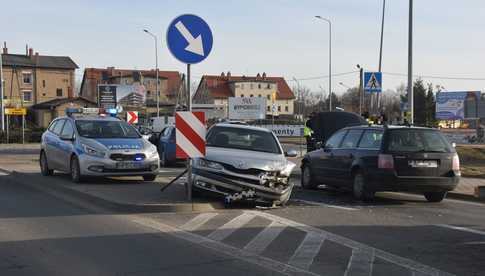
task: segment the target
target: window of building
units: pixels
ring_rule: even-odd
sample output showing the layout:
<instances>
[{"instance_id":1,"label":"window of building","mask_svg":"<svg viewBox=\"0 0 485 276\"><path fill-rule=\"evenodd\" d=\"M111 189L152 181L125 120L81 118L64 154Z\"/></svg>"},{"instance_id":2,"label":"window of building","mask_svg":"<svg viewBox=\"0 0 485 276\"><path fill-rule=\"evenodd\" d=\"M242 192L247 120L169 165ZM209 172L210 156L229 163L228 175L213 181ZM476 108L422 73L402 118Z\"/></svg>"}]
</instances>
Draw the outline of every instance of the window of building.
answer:
<instances>
[{"instance_id":1,"label":"window of building","mask_svg":"<svg viewBox=\"0 0 485 276\"><path fill-rule=\"evenodd\" d=\"M32 84L32 74L30 73L22 73L23 77L23 83L26 84Z\"/></svg>"},{"instance_id":2,"label":"window of building","mask_svg":"<svg viewBox=\"0 0 485 276\"><path fill-rule=\"evenodd\" d=\"M241 97L244 97L244 94L241 94Z\"/></svg>"},{"instance_id":3,"label":"window of building","mask_svg":"<svg viewBox=\"0 0 485 276\"><path fill-rule=\"evenodd\" d=\"M269 82L267 85L267 89L271 89L271 84Z\"/></svg>"},{"instance_id":4,"label":"window of building","mask_svg":"<svg viewBox=\"0 0 485 276\"><path fill-rule=\"evenodd\" d=\"M253 89L254 87L252 82L250 85L250 89Z\"/></svg>"},{"instance_id":5,"label":"window of building","mask_svg":"<svg viewBox=\"0 0 485 276\"><path fill-rule=\"evenodd\" d=\"M267 106L267 111L270 112L270 106Z\"/></svg>"},{"instance_id":6,"label":"window of building","mask_svg":"<svg viewBox=\"0 0 485 276\"><path fill-rule=\"evenodd\" d=\"M63 92L61 88L58 88L56 91L56 96L58 97L62 97L63 96Z\"/></svg>"},{"instance_id":7,"label":"window of building","mask_svg":"<svg viewBox=\"0 0 485 276\"><path fill-rule=\"evenodd\" d=\"M261 84L258 84L258 89L261 89Z\"/></svg>"},{"instance_id":8,"label":"window of building","mask_svg":"<svg viewBox=\"0 0 485 276\"><path fill-rule=\"evenodd\" d=\"M244 84L242 84L240 85L241 89L244 89Z\"/></svg>"},{"instance_id":9,"label":"window of building","mask_svg":"<svg viewBox=\"0 0 485 276\"><path fill-rule=\"evenodd\" d=\"M23 101L26 102L31 102L32 100L32 91L28 90L30 91L23 91Z\"/></svg>"},{"instance_id":10,"label":"window of building","mask_svg":"<svg viewBox=\"0 0 485 276\"><path fill-rule=\"evenodd\" d=\"M47 87L46 86L46 81L44 80L43 79L42 84L43 88Z\"/></svg>"},{"instance_id":11,"label":"window of building","mask_svg":"<svg viewBox=\"0 0 485 276\"><path fill-rule=\"evenodd\" d=\"M148 90L147 93L147 97L150 97L151 95L151 91Z\"/></svg>"},{"instance_id":12,"label":"window of building","mask_svg":"<svg viewBox=\"0 0 485 276\"><path fill-rule=\"evenodd\" d=\"M250 97L253 97L255 95L251 94Z\"/></svg>"},{"instance_id":13,"label":"window of building","mask_svg":"<svg viewBox=\"0 0 485 276\"><path fill-rule=\"evenodd\" d=\"M46 94L47 93L42 93L42 97L43 95L45 98Z\"/></svg>"},{"instance_id":14,"label":"window of building","mask_svg":"<svg viewBox=\"0 0 485 276\"><path fill-rule=\"evenodd\" d=\"M269 95L267 95L267 100L271 100L271 96Z\"/></svg>"},{"instance_id":15,"label":"window of building","mask_svg":"<svg viewBox=\"0 0 485 276\"><path fill-rule=\"evenodd\" d=\"M285 112L288 112L289 111L289 107L287 106L285 106Z\"/></svg>"},{"instance_id":16,"label":"window of building","mask_svg":"<svg viewBox=\"0 0 485 276\"><path fill-rule=\"evenodd\" d=\"M281 112L281 106L278 106L278 112Z\"/></svg>"},{"instance_id":17,"label":"window of building","mask_svg":"<svg viewBox=\"0 0 485 276\"><path fill-rule=\"evenodd\" d=\"M260 94L257 96L260 98L263 96Z\"/></svg>"}]
</instances>

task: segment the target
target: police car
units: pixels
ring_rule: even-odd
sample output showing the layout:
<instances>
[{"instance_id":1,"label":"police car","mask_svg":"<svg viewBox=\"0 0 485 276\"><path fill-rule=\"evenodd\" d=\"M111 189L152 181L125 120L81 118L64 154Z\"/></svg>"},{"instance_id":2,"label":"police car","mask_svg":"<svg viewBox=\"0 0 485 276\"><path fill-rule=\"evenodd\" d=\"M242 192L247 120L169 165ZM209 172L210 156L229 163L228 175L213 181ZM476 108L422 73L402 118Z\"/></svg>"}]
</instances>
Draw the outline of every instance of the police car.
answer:
<instances>
[{"instance_id":1,"label":"police car","mask_svg":"<svg viewBox=\"0 0 485 276\"><path fill-rule=\"evenodd\" d=\"M42 175L47 176L52 175L55 170L69 173L73 182L81 182L85 176L142 176L145 181L154 181L159 169L159 156L155 146L143 138L135 128L126 122L112 116L104 116L96 114L85 114L82 109L69 109L65 111L68 116L57 118L52 121L47 130L42 136L40 156L40 166Z\"/></svg>"}]
</instances>

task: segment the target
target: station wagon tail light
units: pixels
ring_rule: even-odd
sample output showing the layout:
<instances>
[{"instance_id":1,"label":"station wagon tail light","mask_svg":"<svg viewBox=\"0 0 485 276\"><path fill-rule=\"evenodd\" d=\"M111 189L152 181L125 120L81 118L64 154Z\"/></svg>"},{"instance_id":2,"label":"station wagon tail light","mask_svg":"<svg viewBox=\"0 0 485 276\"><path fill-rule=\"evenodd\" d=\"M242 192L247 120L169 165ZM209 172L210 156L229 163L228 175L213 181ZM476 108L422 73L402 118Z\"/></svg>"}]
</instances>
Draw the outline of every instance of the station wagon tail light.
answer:
<instances>
[{"instance_id":1,"label":"station wagon tail light","mask_svg":"<svg viewBox=\"0 0 485 276\"><path fill-rule=\"evenodd\" d=\"M378 157L378 168L381 169L393 169L394 167L394 160L392 155L388 154L379 154Z\"/></svg>"},{"instance_id":2,"label":"station wagon tail light","mask_svg":"<svg viewBox=\"0 0 485 276\"><path fill-rule=\"evenodd\" d=\"M452 160L452 170L455 171L459 171L460 169L460 163L458 154L455 153Z\"/></svg>"}]
</instances>

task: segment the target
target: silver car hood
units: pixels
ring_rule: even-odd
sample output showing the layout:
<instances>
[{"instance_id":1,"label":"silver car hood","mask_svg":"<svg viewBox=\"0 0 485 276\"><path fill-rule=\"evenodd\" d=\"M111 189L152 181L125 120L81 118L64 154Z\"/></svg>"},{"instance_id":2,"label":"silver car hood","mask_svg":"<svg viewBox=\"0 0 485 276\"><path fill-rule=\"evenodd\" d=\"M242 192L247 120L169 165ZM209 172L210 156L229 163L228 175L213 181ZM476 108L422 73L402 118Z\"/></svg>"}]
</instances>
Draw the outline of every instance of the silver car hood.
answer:
<instances>
[{"instance_id":1,"label":"silver car hood","mask_svg":"<svg viewBox=\"0 0 485 276\"><path fill-rule=\"evenodd\" d=\"M212 147L206 147L206 155L205 159L212 161L231 165L238 169L242 169L244 170L253 168L268 171L283 171L290 163L294 165L293 163L288 161L283 154L277 154L254 151L242 150L226 148Z\"/></svg>"}]
</instances>

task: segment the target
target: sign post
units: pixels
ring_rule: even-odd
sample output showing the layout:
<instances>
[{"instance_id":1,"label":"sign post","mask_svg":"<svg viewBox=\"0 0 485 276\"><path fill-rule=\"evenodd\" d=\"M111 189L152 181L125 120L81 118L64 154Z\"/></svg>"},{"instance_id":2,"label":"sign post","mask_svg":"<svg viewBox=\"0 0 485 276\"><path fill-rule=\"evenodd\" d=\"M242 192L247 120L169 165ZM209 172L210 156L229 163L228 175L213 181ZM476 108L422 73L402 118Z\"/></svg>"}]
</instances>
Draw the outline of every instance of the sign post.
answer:
<instances>
[{"instance_id":1,"label":"sign post","mask_svg":"<svg viewBox=\"0 0 485 276\"><path fill-rule=\"evenodd\" d=\"M206 149L205 142L206 135L205 116L205 112L176 112L175 120L176 132L176 158L188 158L187 170L188 174L187 181L187 197L189 201L192 200L192 158L203 157L205 156Z\"/></svg>"},{"instance_id":2,"label":"sign post","mask_svg":"<svg viewBox=\"0 0 485 276\"><path fill-rule=\"evenodd\" d=\"M176 113L176 126L177 156L189 148L182 149L183 145L188 146L187 141L182 138L184 136L177 125L184 124L182 119L185 114L187 119L190 117L189 113L199 117L198 112L190 113L192 109L192 100L190 88L190 70L191 64L195 64L204 60L212 50L213 40L212 32L208 24L201 17L191 14L184 14L175 18L170 24L167 31L167 36L166 40L170 51L175 58L181 62L187 64L187 86L186 90L187 96L187 110L190 112L186 114L179 112ZM188 159L187 166L188 175L187 194L188 199L192 201L191 189L192 191L192 168L191 164L192 160L189 159L198 155L185 154ZM203 140L203 157L205 154L205 128L203 114L202 112L202 123L204 131ZM182 139L181 144L179 149L179 139Z\"/></svg>"}]
</instances>

